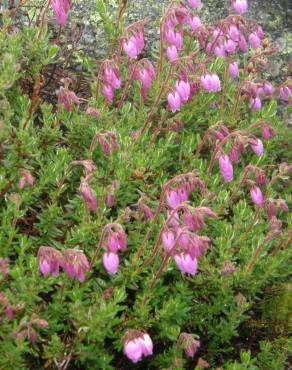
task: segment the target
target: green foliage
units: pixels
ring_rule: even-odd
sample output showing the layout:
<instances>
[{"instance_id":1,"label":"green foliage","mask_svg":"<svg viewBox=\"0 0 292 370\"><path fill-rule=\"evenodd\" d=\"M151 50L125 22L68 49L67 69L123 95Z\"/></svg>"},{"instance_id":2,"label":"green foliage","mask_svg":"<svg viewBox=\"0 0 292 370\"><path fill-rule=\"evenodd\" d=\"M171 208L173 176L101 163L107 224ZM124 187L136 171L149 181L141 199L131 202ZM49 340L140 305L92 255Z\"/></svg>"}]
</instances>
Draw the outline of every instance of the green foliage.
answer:
<instances>
[{"instance_id":1,"label":"green foliage","mask_svg":"<svg viewBox=\"0 0 292 370\"><path fill-rule=\"evenodd\" d=\"M161 76L153 84L145 105L141 99L139 82L130 87L125 103L117 109L124 92L117 92L113 106L107 105L101 94L95 95L95 69L93 61L85 64L89 75L93 77L86 105L98 109L101 115L98 119L85 113L85 103L68 111L53 101L48 101L40 94L40 101L30 115L34 87L38 77L45 72L46 66L59 63L58 49L46 27L24 27L18 34L11 31L12 20L4 15L0 36L0 257L9 261L9 275L0 272L0 292L4 294L14 311L13 320L8 320L4 304L0 300L0 369L70 369L130 369L132 365L124 356L122 341L126 330L135 329L149 332L154 343L154 356L134 366L138 369L168 369L199 368L198 358L202 357L214 368L219 367L228 370L285 369L291 350L291 284L287 282L291 275L291 214L280 211L278 217L282 222L281 234L267 240L270 231L266 214L262 208L258 214L250 199L248 186L240 181L248 163L264 169L269 182L279 174L279 164L291 160L291 131L284 127L278 115L277 101L273 99L264 103L262 111L250 113L245 103L232 114L237 90L227 81L225 110L209 109L213 103L220 104L218 96L201 91L174 116L167 111L165 93L157 104L155 102L168 71L168 64L164 61ZM146 222L137 204L142 194L147 196L147 203L154 214L164 184L175 176L197 170L207 190L206 196L195 190L188 201L192 207L209 207L217 214L217 218L207 220L203 234L210 238L211 246L200 259L198 273L192 277L182 276L172 259L157 278L157 274L162 264L162 246L153 259L152 252L166 217L165 206L155 221ZM128 237L126 253L120 255L121 263L118 274L110 276L103 269L100 252L84 283L68 278L63 271L58 277L42 276L39 272L37 254L40 246L50 246L61 252L69 248L83 251L90 262L93 258L104 226L112 222L122 224ZM249 150L241 156L239 165L235 168L234 181L228 184L222 182L216 160L210 175L207 171L214 147L207 141L199 156L194 156L207 130L215 125L222 120L230 130L246 130L259 121L269 122L276 132L276 138L265 142L265 154L258 158ZM98 200L98 212L90 212L79 193L80 180L86 176L83 167L72 163L92 158L96 167L89 182ZM283 199L291 208L292 196L287 174L265 189L269 194L269 199ZM115 27L116 13L109 14L109 3L97 0L97 10L110 41L118 37ZM98 141L90 151L93 136L112 130L116 135L120 149L106 157ZM194 333L200 338L201 346L194 359L187 358L178 343L181 332ZM20 335L34 315L48 322L48 327L34 326L36 341L31 340L29 329ZM108 207L105 198L114 179L119 181L114 207ZM225 61L219 57L208 66L209 70L222 76L225 68ZM29 171L35 179L33 186L19 187L22 169ZM131 136L143 127L153 107L152 115L144 135L133 141ZM138 260L136 254L151 227L154 231L146 241L142 256ZM222 270L227 260L235 269L234 273L223 275ZM121 67L121 78L126 81L128 68L126 60ZM184 128L178 132L170 128L177 121L184 122ZM257 127L251 134L259 138L261 130Z\"/></svg>"}]
</instances>

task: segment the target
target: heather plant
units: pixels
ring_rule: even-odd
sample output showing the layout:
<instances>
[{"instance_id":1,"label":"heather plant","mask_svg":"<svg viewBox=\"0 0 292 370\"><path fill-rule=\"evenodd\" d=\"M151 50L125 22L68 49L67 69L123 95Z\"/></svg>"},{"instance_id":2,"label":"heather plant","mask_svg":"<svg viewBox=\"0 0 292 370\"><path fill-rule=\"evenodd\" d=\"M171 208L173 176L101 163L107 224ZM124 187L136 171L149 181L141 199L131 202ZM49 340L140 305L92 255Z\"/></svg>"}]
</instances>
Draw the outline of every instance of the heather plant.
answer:
<instances>
[{"instance_id":1,"label":"heather plant","mask_svg":"<svg viewBox=\"0 0 292 370\"><path fill-rule=\"evenodd\" d=\"M270 59L277 51L256 22L247 18L248 4L247 0L231 0L228 17L206 25L200 18L201 0L171 1L160 22L160 39L154 56L145 53L146 19L127 26L124 19L127 1L121 1L115 13L107 2L98 0L97 7L109 44L107 58L96 61L82 56L86 90L79 88L74 73L67 68L70 57L63 52L61 39L66 36L73 0L39 2L35 22L16 28L17 18L26 2L1 13L0 46L0 213L0 369L204 369L286 369L291 351L289 332L291 328L291 212L291 130L284 126L278 108L291 110L292 80L285 75L277 86L266 78ZM58 30L57 36L48 25L48 19ZM63 70L63 78L56 74L57 69Z\"/></svg>"}]
</instances>

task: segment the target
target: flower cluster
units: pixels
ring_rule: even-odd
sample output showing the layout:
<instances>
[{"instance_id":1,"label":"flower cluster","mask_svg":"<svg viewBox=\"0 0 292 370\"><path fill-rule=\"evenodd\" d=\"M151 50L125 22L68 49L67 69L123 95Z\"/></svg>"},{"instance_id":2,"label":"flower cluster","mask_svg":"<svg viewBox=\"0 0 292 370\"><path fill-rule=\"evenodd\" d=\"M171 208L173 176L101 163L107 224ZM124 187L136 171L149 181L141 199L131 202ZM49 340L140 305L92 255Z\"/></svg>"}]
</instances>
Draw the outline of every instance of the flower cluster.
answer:
<instances>
[{"instance_id":1,"label":"flower cluster","mask_svg":"<svg viewBox=\"0 0 292 370\"><path fill-rule=\"evenodd\" d=\"M141 54L141 53L144 48L144 26L143 22L138 22L126 29L124 37L122 37L122 43L124 51L127 55L130 60L135 59L136 59L139 54Z\"/></svg>"},{"instance_id":2,"label":"flower cluster","mask_svg":"<svg viewBox=\"0 0 292 370\"><path fill-rule=\"evenodd\" d=\"M40 247L37 255L39 264L39 268L42 275L46 276L50 274L55 277L59 275L60 271L60 268L63 268L65 272L70 279L75 278L81 282L84 282L85 278L85 274L88 272L90 267L87 259L84 253L81 251L70 249L65 250L63 255L58 251L55 248L43 246Z\"/></svg>"},{"instance_id":3,"label":"flower cluster","mask_svg":"<svg viewBox=\"0 0 292 370\"><path fill-rule=\"evenodd\" d=\"M198 186L202 191L206 191L203 184L198 177L191 176L187 176L171 183L173 185L166 190L166 200L168 208L168 217L162 229L161 240L165 250L166 255L172 256L179 270L184 274L196 275L197 270L198 260L204 253L208 247L210 241L208 237L196 235L196 232L205 228L205 218L215 218L216 214L207 207L203 207L193 208L187 203L189 198L190 193L194 191ZM176 188L172 187L175 183Z\"/></svg>"},{"instance_id":4,"label":"flower cluster","mask_svg":"<svg viewBox=\"0 0 292 370\"><path fill-rule=\"evenodd\" d=\"M115 61L109 61L107 60L102 64L100 72L101 76L102 77L100 77L103 82L102 92L108 103L111 104L113 101L114 94L114 90L117 90L121 88L121 81L119 73L119 69Z\"/></svg>"},{"instance_id":5,"label":"flower cluster","mask_svg":"<svg viewBox=\"0 0 292 370\"><path fill-rule=\"evenodd\" d=\"M151 87L152 83L156 78L156 73L154 68L151 62L147 59L142 59L134 65L131 65L129 69L130 76L131 80L135 81L139 81L141 84L141 95L143 100L146 101L148 92Z\"/></svg>"},{"instance_id":6,"label":"flower cluster","mask_svg":"<svg viewBox=\"0 0 292 370\"><path fill-rule=\"evenodd\" d=\"M176 82L176 83L174 91L168 95L168 101L170 108L171 109L173 113L179 110L180 110L181 105L185 103L189 100L191 91L191 87L188 81L186 80L180 80Z\"/></svg>"}]
</instances>

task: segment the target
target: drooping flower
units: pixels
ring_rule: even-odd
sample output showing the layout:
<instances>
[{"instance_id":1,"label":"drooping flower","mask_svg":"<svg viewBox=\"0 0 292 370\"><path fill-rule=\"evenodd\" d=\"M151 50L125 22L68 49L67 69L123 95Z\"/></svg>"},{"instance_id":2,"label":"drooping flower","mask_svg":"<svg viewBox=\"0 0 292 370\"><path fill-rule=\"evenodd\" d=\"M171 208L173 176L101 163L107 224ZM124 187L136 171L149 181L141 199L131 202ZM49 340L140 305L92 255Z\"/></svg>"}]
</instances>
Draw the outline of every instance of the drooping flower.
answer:
<instances>
[{"instance_id":1,"label":"drooping flower","mask_svg":"<svg viewBox=\"0 0 292 370\"><path fill-rule=\"evenodd\" d=\"M250 107L252 111L256 111L261 110L262 106L262 102L260 98L260 97L256 96L258 97L252 98L250 100Z\"/></svg>"},{"instance_id":2,"label":"drooping flower","mask_svg":"<svg viewBox=\"0 0 292 370\"><path fill-rule=\"evenodd\" d=\"M37 256L39 265L39 269L42 275L46 276L50 274L55 277L59 275L59 272L60 268L63 264L63 258L60 252L55 249L55 248L44 246L43 246L39 248Z\"/></svg>"},{"instance_id":3,"label":"drooping flower","mask_svg":"<svg viewBox=\"0 0 292 370\"><path fill-rule=\"evenodd\" d=\"M101 115L99 111L97 111L97 109L93 107L89 107L87 108L85 113L90 116L97 118L100 118Z\"/></svg>"},{"instance_id":4,"label":"drooping flower","mask_svg":"<svg viewBox=\"0 0 292 370\"><path fill-rule=\"evenodd\" d=\"M108 242L108 246L110 251L114 253L116 253L120 250L124 252L127 248L126 243L126 234L123 232L122 231L118 232L117 231L115 232L111 232L109 233Z\"/></svg>"},{"instance_id":5,"label":"drooping flower","mask_svg":"<svg viewBox=\"0 0 292 370\"><path fill-rule=\"evenodd\" d=\"M87 205L89 205L90 209L92 212L96 212L97 208L97 198L92 189L86 181L81 181L81 183L79 189L80 194Z\"/></svg>"},{"instance_id":6,"label":"drooping flower","mask_svg":"<svg viewBox=\"0 0 292 370\"><path fill-rule=\"evenodd\" d=\"M81 251L70 249L68 249L64 251L64 253L63 268L67 275L70 279L75 278L77 278L81 283L84 282L85 278L85 274L89 271L90 267L87 258L83 252Z\"/></svg>"},{"instance_id":7,"label":"drooping flower","mask_svg":"<svg viewBox=\"0 0 292 370\"><path fill-rule=\"evenodd\" d=\"M244 53L248 51L248 47L245 37L242 35L240 35L239 38L239 43L238 43L240 51Z\"/></svg>"},{"instance_id":8,"label":"drooping flower","mask_svg":"<svg viewBox=\"0 0 292 370\"><path fill-rule=\"evenodd\" d=\"M231 39L236 42L239 41L240 32L239 31L238 27L235 25L231 25L228 30L228 34Z\"/></svg>"},{"instance_id":9,"label":"drooping flower","mask_svg":"<svg viewBox=\"0 0 292 370\"><path fill-rule=\"evenodd\" d=\"M229 64L228 71L230 76L235 79L239 77L239 71L238 64L235 62Z\"/></svg>"},{"instance_id":10,"label":"drooping flower","mask_svg":"<svg viewBox=\"0 0 292 370\"><path fill-rule=\"evenodd\" d=\"M166 192L166 200L169 207L173 209L177 207L178 207L181 202L181 199L177 191L172 189Z\"/></svg>"},{"instance_id":11,"label":"drooping flower","mask_svg":"<svg viewBox=\"0 0 292 370\"><path fill-rule=\"evenodd\" d=\"M200 341L196 340L193 335L186 333L181 333L179 340L181 343L187 357L193 358L196 353L200 347Z\"/></svg>"},{"instance_id":12,"label":"drooping flower","mask_svg":"<svg viewBox=\"0 0 292 370\"><path fill-rule=\"evenodd\" d=\"M144 47L144 34L143 30L139 30L141 31L135 33L131 36L129 40L123 42L123 47L125 52L129 58L130 59L135 59L142 51Z\"/></svg>"},{"instance_id":13,"label":"drooping flower","mask_svg":"<svg viewBox=\"0 0 292 370\"><path fill-rule=\"evenodd\" d=\"M261 40L260 39L256 33L251 33L249 36L249 41L251 45L252 48L255 49L259 48L260 44L261 44Z\"/></svg>"},{"instance_id":14,"label":"drooping flower","mask_svg":"<svg viewBox=\"0 0 292 370\"><path fill-rule=\"evenodd\" d=\"M264 93L268 96L272 96L274 92L274 89L273 85L269 82L265 82L263 85L263 89Z\"/></svg>"},{"instance_id":15,"label":"drooping flower","mask_svg":"<svg viewBox=\"0 0 292 370\"><path fill-rule=\"evenodd\" d=\"M214 55L217 57L222 57L224 58L226 56L225 49L223 44L219 43L215 48L214 51Z\"/></svg>"},{"instance_id":16,"label":"drooping flower","mask_svg":"<svg viewBox=\"0 0 292 370\"><path fill-rule=\"evenodd\" d=\"M110 85L104 84L102 90L102 92L108 103L111 104L113 101L114 92L112 87Z\"/></svg>"},{"instance_id":17,"label":"drooping flower","mask_svg":"<svg viewBox=\"0 0 292 370\"><path fill-rule=\"evenodd\" d=\"M227 40L224 44L224 46L225 52L229 54L229 55L234 53L235 52L237 47L237 43L235 42L231 39Z\"/></svg>"},{"instance_id":18,"label":"drooping flower","mask_svg":"<svg viewBox=\"0 0 292 370\"><path fill-rule=\"evenodd\" d=\"M175 113L175 112L180 110L181 103L181 99L180 96L177 91L175 91L173 92L168 94L167 101L168 99L168 103L172 112Z\"/></svg>"},{"instance_id":19,"label":"drooping flower","mask_svg":"<svg viewBox=\"0 0 292 370\"><path fill-rule=\"evenodd\" d=\"M119 256L115 253L111 252L107 252L103 254L103 259L102 257L104 267L109 274L116 274L118 270L119 264Z\"/></svg>"},{"instance_id":20,"label":"drooping flower","mask_svg":"<svg viewBox=\"0 0 292 370\"><path fill-rule=\"evenodd\" d=\"M71 0L51 0L51 4L58 23L61 27L65 27L67 21L68 15L70 8L71 4Z\"/></svg>"},{"instance_id":21,"label":"drooping flower","mask_svg":"<svg viewBox=\"0 0 292 370\"><path fill-rule=\"evenodd\" d=\"M236 270L236 269L229 261L225 261L222 269L221 270L221 275L224 276L233 274Z\"/></svg>"},{"instance_id":22,"label":"drooping flower","mask_svg":"<svg viewBox=\"0 0 292 370\"><path fill-rule=\"evenodd\" d=\"M190 85L188 81L185 81L181 80L176 82L176 91L179 95L181 99L182 102L187 102L190 96Z\"/></svg>"},{"instance_id":23,"label":"drooping flower","mask_svg":"<svg viewBox=\"0 0 292 370\"><path fill-rule=\"evenodd\" d=\"M174 233L171 231L163 231L162 235L162 239L163 245L166 251L168 251L168 252L174 247L175 241Z\"/></svg>"},{"instance_id":24,"label":"drooping flower","mask_svg":"<svg viewBox=\"0 0 292 370\"><path fill-rule=\"evenodd\" d=\"M173 31L175 30L169 29L165 32L165 38L170 47L170 45L174 45L178 51L182 49L183 38L182 40L182 34L179 32L177 32Z\"/></svg>"},{"instance_id":25,"label":"drooping flower","mask_svg":"<svg viewBox=\"0 0 292 370\"><path fill-rule=\"evenodd\" d=\"M125 52L129 58L130 59L135 59L137 57L138 53L137 47L135 42L133 40L129 40L123 43L123 47Z\"/></svg>"},{"instance_id":26,"label":"drooping flower","mask_svg":"<svg viewBox=\"0 0 292 370\"><path fill-rule=\"evenodd\" d=\"M280 86L279 90L281 99L284 101L289 102L290 99L291 101L292 93L292 87L283 85L281 86Z\"/></svg>"},{"instance_id":27,"label":"drooping flower","mask_svg":"<svg viewBox=\"0 0 292 370\"><path fill-rule=\"evenodd\" d=\"M182 274L186 274L195 275L197 271L197 260L196 258L192 258L190 254L188 253L180 253L174 255L174 259L177 266L182 273Z\"/></svg>"},{"instance_id":28,"label":"drooping flower","mask_svg":"<svg viewBox=\"0 0 292 370\"><path fill-rule=\"evenodd\" d=\"M167 53L167 57L170 62L172 62L178 58L178 53L177 48L173 45L169 45L171 46L168 46L166 53Z\"/></svg>"},{"instance_id":29,"label":"drooping flower","mask_svg":"<svg viewBox=\"0 0 292 370\"><path fill-rule=\"evenodd\" d=\"M22 189L24 188L26 184L30 187L32 187L34 183L34 178L28 170L23 169L19 171L21 175L19 182L19 188Z\"/></svg>"},{"instance_id":30,"label":"drooping flower","mask_svg":"<svg viewBox=\"0 0 292 370\"><path fill-rule=\"evenodd\" d=\"M257 26L256 31L257 36L261 39L263 39L264 35L264 34L263 30L261 26Z\"/></svg>"},{"instance_id":31,"label":"drooping flower","mask_svg":"<svg viewBox=\"0 0 292 370\"><path fill-rule=\"evenodd\" d=\"M136 363L142 359L142 357L146 357L152 355L153 351L153 343L149 334L145 333L135 330L130 330L125 334L124 345L124 352L127 357L134 363Z\"/></svg>"},{"instance_id":32,"label":"drooping flower","mask_svg":"<svg viewBox=\"0 0 292 370\"><path fill-rule=\"evenodd\" d=\"M241 15L247 12L248 8L248 5L247 0L234 0L231 5L234 11L239 14Z\"/></svg>"},{"instance_id":33,"label":"drooping flower","mask_svg":"<svg viewBox=\"0 0 292 370\"><path fill-rule=\"evenodd\" d=\"M189 18L188 23L190 26L193 32L197 32L201 27L201 21L199 17L198 16L194 16Z\"/></svg>"},{"instance_id":34,"label":"drooping flower","mask_svg":"<svg viewBox=\"0 0 292 370\"><path fill-rule=\"evenodd\" d=\"M203 87L206 92L219 92L221 89L221 85L219 77L215 74L206 74L202 76L201 77L201 83Z\"/></svg>"},{"instance_id":35,"label":"drooping flower","mask_svg":"<svg viewBox=\"0 0 292 370\"><path fill-rule=\"evenodd\" d=\"M127 357L134 363L136 363L142 359L142 348L141 343L136 339L132 339L134 340L127 341L124 345L124 352Z\"/></svg>"},{"instance_id":36,"label":"drooping flower","mask_svg":"<svg viewBox=\"0 0 292 370\"><path fill-rule=\"evenodd\" d=\"M0 303L3 307L8 321L9 321L13 320L14 314L14 310L10 303L8 299L4 294L5 293L0 292Z\"/></svg>"},{"instance_id":37,"label":"drooping flower","mask_svg":"<svg viewBox=\"0 0 292 370\"><path fill-rule=\"evenodd\" d=\"M117 70L112 69L114 68L106 67L104 70L104 77L103 75L104 82L109 85L114 89L119 89L121 86L121 81L118 75Z\"/></svg>"},{"instance_id":38,"label":"drooping flower","mask_svg":"<svg viewBox=\"0 0 292 370\"><path fill-rule=\"evenodd\" d=\"M60 90L58 97L58 103L63 105L66 111L70 112L72 101L75 105L79 105L79 99L76 94L72 91L71 91L66 87L61 87Z\"/></svg>"},{"instance_id":39,"label":"drooping flower","mask_svg":"<svg viewBox=\"0 0 292 370\"><path fill-rule=\"evenodd\" d=\"M188 3L190 7L194 9L198 9L201 5L201 0L188 0Z\"/></svg>"},{"instance_id":40,"label":"drooping flower","mask_svg":"<svg viewBox=\"0 0 292 370\"><path fill-rule=\"evenodd\" d=\"M261 208L263 205L263 196L260 188L258 187L254 187L250 189L251 198L254 204Z\"/></svg>"},{"instance_id":41,"label":"drooping flower","mask_svg":"<svg viewBox=\"0 0 292 370\"><path fill-rule=\"evenodd\" d=\"M254 139L251 143L251 146L253 151L256 155L260 157L261 156L263 155L264 150L262 141L259 139L255 140Z\"/></svg>"},{"instance_id":42,"label":"drooping flower","mask_svg":"<svg viewBox=\"0 0 292 370\"><path fill-rule=\"evenodd\" d=\"M226 155L220 155L219 160L219 165L221 174L225 182L231 182L233 179L233 167L228 156Z\"/></svg>"},{"instance_id":43,"label":"drooping flower","mask_svg":"<svg viewBox=\"0 0 292 370\"><path fill-rule=\"evenodd\" d=\"M153 343L150 337L147 333L145 333L141 336L143 337L138 338L139 341L141 345L142 351L143 356L145 357L149 356L153 354Z\"/></svg>"},{"instance_id":44,"label":"drooping flower","mask_svg":"<svg viewBox=\"0 0 292 370\"><path fill-rule=\"evenodd\" d=\"M234 147L232 147L230 153L230 157L232 161L234 164L238 164L239 162L238 154L238 150Z\"/></svg>"},{"instance_id":45,"label":"drooping flower","mask_svg":"<svg viewBox=\"0 0 292 370\"><path fill-rule=\"evenodd\" d=\"M269 140L271 136L274 137L276 133L275 132L271 127L265 124L265 125L262 126L262 136L264 140Z\"/></svg>"}]
</instances>

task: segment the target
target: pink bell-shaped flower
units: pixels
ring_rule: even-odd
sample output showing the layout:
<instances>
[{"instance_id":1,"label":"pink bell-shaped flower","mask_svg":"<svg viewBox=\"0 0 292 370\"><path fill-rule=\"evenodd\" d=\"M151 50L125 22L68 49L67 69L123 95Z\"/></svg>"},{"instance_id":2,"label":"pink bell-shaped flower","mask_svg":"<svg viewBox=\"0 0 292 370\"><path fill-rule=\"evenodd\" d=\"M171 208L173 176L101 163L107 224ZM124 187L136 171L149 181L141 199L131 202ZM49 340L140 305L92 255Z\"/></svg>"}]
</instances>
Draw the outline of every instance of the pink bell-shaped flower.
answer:
<instances>
[{"instance_id":1,"label":"pink bell-shaped flower","mask_svg":"<svg viewBox=\"0 0 292 370\"><path fill-rule=\"evenodd\" d=\"M255 49L259 48L260 44L261 44L261 40L260 39L256 33L253 33L249 35L249 41L251 45L252 48Z\"/></svg>"},{"instance_id":2,"label":"pink bell-shaped flower","mask_svg":"<svg viewBox=\"0 0 292 370\"><path fill-rule=\"evenodd\" d=\"M256 96L258 97L252 98L250 100L250 107L252 111L256 111L261 110L262 106L262 103L260 97Z\"/></svg>"},{"instance_id":3,"label":"pink bell-shaped flower","mask_svg":"<svg viewBox=\"0 0 292 370\"><path fill-rule=\"evenodd\" d=\"M259 139L256 140L251 143L251 145L252 149L255 154L259 157L263 155L264 150L263 146L263 142Z\"/></svg>"},{"instance_id":4,"label":"pink bell-shaped flower","mask_svg":"<svg viewBox=\"0 0 292 370\"><path fill-rule=\"evenodd\" d=\"M111 104L113 101L114 92L112 87L110 85L104 84L102 90L102 92L108 103Z\"/></svg>"},{"instance_id":5,"label":"pink bell-shaped flower","mask_svg":"<svg viewBox=\"0 0 292 370\"><path fill-rule=\"evenodd\" d=\"M142 354L143 356L142 350L142 346L139 340L138 339L134 339L125 343L124 348L124 352L127 357L134 363L136 363L142 359Z\"/></svg>"},{"instance_id":6,"label":"pink bell-shaped flower","mask_svg":"<svg viewBox=\"0 0 292 370\"><path fill-rule=\"evenodd\" d=\"M136 41L132 38L129 40L124 42L123 44L123 48L129 59L133 59L137 58L138 53L139 54Z\"/></svg>"},{"instance_id":7,"label":"pink bell-shaped flower","mask_svg":"<svg viewBox=\"0 0 292 370\"><path fill-rule=\"evenodd\" d=\"M162 239L163 245L166 251L168 251L168 252L174 247L175 243L175 239L174 235L172 231L163 231L162 235Z\"/></svg>"},{"instance_id":8,"label":"pink bell-shaped flower","mask_svg":"<svg viewBox=\"0 0 292 370\"><path fill-rule=\"evenodd\" d=\"M198 9L201 5L201 0L188 0L188 3L190 7L194 9Z\"/></svg>"},{"instance_id":9,"label":"pink bell-shaped flower","mask_svg":"<svg viewBox=\"0 0 292 370\"><path fill-rule=\"evenodd\" d=\"M168 46L166 53L167 53L167 57L170 62L172 62L178 58L178 53L177 48L173 45L169 45L171 46Z\"/></svg>"},{"instance_id":10,"label":"pink bell-shaped flower","mask_svg":"<svg viewBox=\"0 0 292 370\"><path fill-rule=\"evenodd\" d=\"M145 357L149 356L153 354L153 343L150 337L146 332L142 337L138 338L139 342L140 342L143 356Z\"/></svg>"},{"instance_id":11,"label":"pink bell-shaped flower","mask_svg":"<svg viewBox=\"0 0 292 370\"><path fill-rule=\"evenodd\" d=\"M170 93L167 98L169 106L172 112L175 113L175 112L180 110L181 103L181 99L180 96L177 91L173 91L175 92Z\"/></svg>"},{"instance_id":12,"label":"pink bell-shaped flower","mask_svg":"<svg viewBox=\"0 0 292 370\"><path fill-rule=\"evenodd\" d=\"M215 74L206 74L202 76L201 77L201 83L203 87L206 92L219 92L221 89L221 85L219 77Z\"/></svg>"},{"instance_id":13,"label":"pink bell-shaped flower","mask_svg":"<svg viewBox=\"0 0 292 370\"><path fill-rule=\"evenodd\" d=\"M235 62L229 64L228 71L230 76L235 79L239 77L239 71L238 64Z\"/></svg>"},{"instance_id":14,"label":"pink bell-shaped flower","mask_svg":"<svg viewBox=\"0 0 292 370\"><path fill-rule=\"evenodd\" d=\"M116 274L118 270L119 264L119 256L116 254L112 252L107 252L103 254L103 259L102 257L104 267L109 274Z\"/></svg>"},{"instance_id":15,"label":"pink bell-shaped flower","mask_svg":"<svg viewBox=\"0 0 292 370\"><path fill-rule=\"evenodd\" d=\"M231 182L233 179L233 167L228 156L226 155L220 155L219 160L219 165L221 174L225 182Z\"/></svg>"},{"instance_id":16,"label":"pink bell-shaped flower","mask_svg":"<svg viewBox=\"0 0 292 370\"><path fill-rule=\"evenodd\" d=\"M237 13L241 15L247 12L248 8L248 5L247 0L234 0L231 5L233 10Z\"/></svg>"},{"instance_id":17,"label":"pink bell-shaped flower","mask_svg":"<svg viewBox=\"0 0 292 370\"><path fill-rule=\"evenodd\" d=\"M194 16L189 18L188 23L190 26L193 32L198 32L201 27L202 26L200 18L198 16Z\"/></svg>"},{"instance_id":18,"label":"pink bell-shaped flower","mask_svg":"<svg viewBox=\"0 0 292 370\"><path fill-rule=\"evenodd\" d=\"M244 53L248 51L248 47L245 37L242 35L240 35L239 39L239 43L238 43L240 51Z\"/></svg>"},{"instance_id":19,"label":"pink bell-shaped flower","mask_svg":"<svg viewBox=\"0 0 292 370\"><path fill-rule=\"evenodd\" d=\"M263 205L263 196L260 188L258 187L254 187L250 189L251 198L254 204L261 208Z\"/></svg>"},{"instance_id":20,"label":"pink bell-shaped flower","mask_svg":"<svg viewBox=\"0 0 292 370\"><path fill-rule=\"evenodd\" d=\"M166 200L169 207L173 209L177 207L181 202L180 196L176 190L168 190L166 193Z\"/></svg>"},{"instance_id":21,"label":"pink bell-shaped flower","mask_svg":"<svg viewBox=\"0 0 292 370\"><path fill-rule=\"evenodd\" d=\"M176 91L179 95L181 99L182 102L187 102L190 96L190 85L188 81L185 81L181 80L176 82Z\"/></svg>"},{"instance_id":22,"label":"pink bell-shaped flower","mask_svg":"<svg viewBox=\"0 0 292 370\"><path fill-rule=\"evenodd\" d=\"M177 266L182 273L182 274L186 274L195 275L197 272L197 259L190 256L190 254L186 253L179 253L181 254L176 254L174 257L175 262Z\"/></svg>"}]
</instances>

